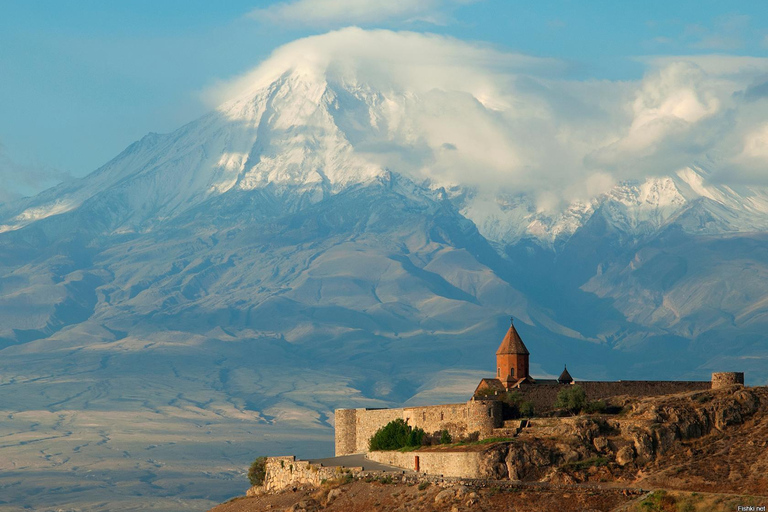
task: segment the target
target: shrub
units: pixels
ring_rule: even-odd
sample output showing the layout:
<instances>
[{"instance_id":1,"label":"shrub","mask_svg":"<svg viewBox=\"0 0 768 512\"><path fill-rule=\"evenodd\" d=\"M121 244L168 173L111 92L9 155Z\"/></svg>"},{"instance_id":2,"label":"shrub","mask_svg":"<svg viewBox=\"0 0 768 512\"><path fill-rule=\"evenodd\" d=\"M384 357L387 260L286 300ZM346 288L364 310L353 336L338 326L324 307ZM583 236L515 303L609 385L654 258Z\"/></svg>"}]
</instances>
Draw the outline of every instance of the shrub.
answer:
<instances>
[{"instance_id":1,"label":"shrub","mask_svg":"<svg viewBox=\"0 0 768 512\"><path fill-rule=\"evenodd\" d=\"M427 433L422 437L421 444L423 446L432 446L440 444L441 435L441 431L436 431L431 434Z\"/></svg>"},{"instance_id":2,"label":"shrub","mask_svg":"<svg viewBox=\"0 0 768 512\"><path fill-rule=\"evenodd\" d=\"M412 428L403 419L395 419L380 429L373 435L369 441L369 448L371 451L384 450L396 450L401 448L419 446L421 445L426 432L419 428Z\"/></svg>"},{"instance_id":3,"label":"shrub","mask_svg":"<svg viewBox=\"0 0 768 512\"><path fill-rule=\"evenodd\" d=\"M509 418L532 417L534 414L534 406L532 402L525 400L522 394L518 390L513 390L500 395L500 399L505 405L505 416Z\"/></svg>"},{"instance_id":4,"label":"shrub","mask_svg":"<svg viewBox=\"0 0 768 512\"><path fill-rule=\"evenodd\" d=\"M533 417L535 413L535 409L533 403L529 401L522 401L518 406L519 412L521 417Z\"/></svg>"},{"instance_id":5,"label":"shrub","mask_svg":"<svg viewBox=\"0 0 768 512\"><path fill-rule=\"evenodd\" d=\"M502 395L501 400L511 405L517 405L523 401L522 395L518 391L515 390L506 392Z\"/></svg>"},{"instance_id":6,"label":"shrub","mask_svg":"<svg viewBox=\"0 0 768 512\"><path fill-rule=\"evenodd\" d=\"M593 457L584 460L574 461L563 464L563 467L577 470L581 470L586 469L592 467L599 467L604 466L608 464L608 459L604 457Z\"/></svg>"},{"instance_id":7,"label":"shrub","mask_svg":"<svg viewBox=\"0 0 768 512\"><path fill-rule=\"evenodd\" d=\"M574 414L580 412L587 405L586 393L579 385L571 385L562 390L558 394L554 407L558 409L564 409Z\"/></svg>"},{"instance_id":8,"label":"shrub","mask_svg":"<svg viewBox=\"0 0 768 512\"><path fill-rule=\"evenodd\" d=\"M480 433L477 431L473 432L472 432L467 435L465 441L468 442L477 442L479 439Z\"/></svg>"},{"instance_id":9,"label":"shrub","mask_svg":"<svg viewBox=\"0 0 768 512\"><path fill-rule=\"evenodd\" d=\"M440 437L440 444L448 444L452 443L452 438L448 431L449 430L442 430Z\"/></svg>"},{"instance_id":10,"label":"shrub","mask_svg":"<svg viewBox=\"0 0 768 512\"><path fill-rule=\"evenodd\" d=\"M259 486L263 484L266 474L266 463L267 457L262 456L255 459L251 465L248 472L248 478L252 486Z\"/></svg>"},{"instance_id":11,"label":"shrub","mask_svg":"<svg viewBox=\"0 0 768 512\"><path fill-rule=\"evenodd\" d=\"M592 401L587 404L584 410L588 413L601 413L605 412L607 407L606 403L602 400L595 400L597 401Z\"/></svg>"},{"instance_id":12,"label":"shrub","mask_svg":"<svg viewBox=\"0 0 768 512\"><path fill-rule=\"evenodd\" d=\"M675 512L677 508L675 498L664 491L655 491L640 503L640 510L647 512Z\"/></svg>"}]
</instances>

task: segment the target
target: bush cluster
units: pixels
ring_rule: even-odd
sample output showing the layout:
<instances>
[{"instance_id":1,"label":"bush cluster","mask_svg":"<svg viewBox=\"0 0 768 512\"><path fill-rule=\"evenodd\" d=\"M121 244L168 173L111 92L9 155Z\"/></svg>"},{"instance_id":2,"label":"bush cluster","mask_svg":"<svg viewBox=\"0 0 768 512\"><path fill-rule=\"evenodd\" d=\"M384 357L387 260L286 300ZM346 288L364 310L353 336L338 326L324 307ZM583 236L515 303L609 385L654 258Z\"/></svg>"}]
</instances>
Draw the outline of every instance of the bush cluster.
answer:
<instances>
[{"instance_id":1,"label":"bush cluster","mask_svg":"<svg viewBox=\"0 0 768 512\"><path fill-rule=\"evenodd\" d=\"M509 407L510 411L509 413L512 418L533 417L535 413L534 405L532 402L525 400L521 394L517 391L508 391L499 398Z\"/></svg>"},{"instance_id":2,"label":"bush cluster","mask_svg":"<svg viewBox=\"0 0 768 512\"><path fill-rule=\"evenodd\" d=\"M453 439L448 430L436 431L430 434L425 434L422 440L422 446L431 446L445 444L449 444L453 443Z\"/></svg>"},{"instance_id":3,"label":"bush cluster","mask_svg":"<svg viewBox=\"0 0 768 512\"><path fill-rule=\"evenodd\" d=\"M410 427L403 419L395 419L378 430L371 438L369 442L369 447L370 451L385 450L396 450L401 448L421 446L425 433L423 429Z\"/></svg>"},{"instance_id":4,"label":"bush cluster","mask_svg":"<svg viewBox=\"0 0 768 512\"><path fill-rule=\"evenodd\" d=\"M555 402L554 407L560 409L564 409L574 414L579 412L587 405L586 393L579 385L572 385L560 391Z\"/></svg>"},{"instance_id":5,"label":"bush cluster","mask_svg":"<svg viewBox=\"0 0 768 512\"><path fill-rule=\"evenodd\" d=\"M395 450L405 448L413 448L421 446L430 446L444 444L451 444L453 439L448 430L443 430L428 434L422 428L413 428L401 419L397 419L390 422L375 433L369 441L369 447L371 451L382 450Z\"/></svg>"},{"instance_id":6,"label":"bush cluster","mask_svg":"<svg viewBox=\"0 0 768 512\"><path fill-rule=\"evenodd\" d=\"M252 486L259 486L263 484L266 474L266 461L267 459L264 455L255 459L251 465L248 472L248 478Z\"/></svg>"},{"instance_id":7,"label":"bush cluster","mask_svg":"<svg viewBox=\"0 0 768 512\"><path fill-rule=\"evenodd\" d=\"M562 409L570 412L573 414L577 414L581 412L592 413L602 413L607 411L607 405L604 400L588 401L584 389L577 385L572 385L560 391L554 404L555 409Z\"/></svg>"}]
</instances>

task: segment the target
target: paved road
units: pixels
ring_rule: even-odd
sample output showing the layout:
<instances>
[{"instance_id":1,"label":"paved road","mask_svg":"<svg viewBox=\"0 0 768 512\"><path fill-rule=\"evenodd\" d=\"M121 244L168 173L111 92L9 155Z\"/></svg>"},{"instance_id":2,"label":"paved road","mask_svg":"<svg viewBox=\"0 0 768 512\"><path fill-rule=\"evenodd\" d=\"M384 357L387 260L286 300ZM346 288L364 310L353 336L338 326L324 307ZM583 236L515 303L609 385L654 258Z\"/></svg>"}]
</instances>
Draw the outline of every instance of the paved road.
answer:
<instances>
[{"instance_id":1,"label":"paved road","mask_svg":"<svg viewBox=\"0 0 768 512\"><path fill-rule=\"evenodd\" d=\"M342 466L347 467L362 467L367 471L381 471L402 473L407 471L402 468L379 463L366 459L363 454L350 455L330 458L319 459L315 459L308 461L314 464L322 464L323 466L330 467Z\"/></svg>"}]
</instances>

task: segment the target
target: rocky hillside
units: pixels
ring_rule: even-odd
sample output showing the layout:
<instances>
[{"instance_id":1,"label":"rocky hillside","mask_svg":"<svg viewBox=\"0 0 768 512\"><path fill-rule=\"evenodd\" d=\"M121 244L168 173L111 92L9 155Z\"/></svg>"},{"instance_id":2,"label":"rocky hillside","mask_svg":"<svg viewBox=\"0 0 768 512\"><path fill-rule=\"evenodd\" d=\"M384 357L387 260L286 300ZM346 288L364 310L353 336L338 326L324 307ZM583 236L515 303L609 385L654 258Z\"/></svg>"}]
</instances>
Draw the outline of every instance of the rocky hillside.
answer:
<instances>
[{"instance_id":1,"label":"rocky hillside","mask_svg":"<svg viewBox=\"0 0 768 512\"><path fill-rule=\"evenodd\" d=\"M307 510L445 510L541 510L551 506L559 510L645 510L676 510L699 511L732 510L739 505L768 505L768 388L745 388L737 386L715 391L696 392L624 402L625 413L615 416L584 416L571 418L533 419L532 425L511 441L497 443L485 448L484 468L487 480L424 481L416 486L411 479L386 477L344 484L331 482L322 486L235 500L214 509L218 512L241 512L270 509Z\"/></svg>"},{"instance_id":2,"label":"rocky hillside","mask_svg":"<svg viewBox=\"0 0 768 512\"><path fill-rule=\"evenodd\" d=\"M532 427L523 431L513 442L500 444L488 450L488 472L490 478L561 483L597 483L611 481L642 487L663 487L688 490L753 494L765 494L768 487L768 388L734 388L657 397L626 403L627 413L616 416L584 416L570 419L532 420Z\"/></svg>"}]
</instances>

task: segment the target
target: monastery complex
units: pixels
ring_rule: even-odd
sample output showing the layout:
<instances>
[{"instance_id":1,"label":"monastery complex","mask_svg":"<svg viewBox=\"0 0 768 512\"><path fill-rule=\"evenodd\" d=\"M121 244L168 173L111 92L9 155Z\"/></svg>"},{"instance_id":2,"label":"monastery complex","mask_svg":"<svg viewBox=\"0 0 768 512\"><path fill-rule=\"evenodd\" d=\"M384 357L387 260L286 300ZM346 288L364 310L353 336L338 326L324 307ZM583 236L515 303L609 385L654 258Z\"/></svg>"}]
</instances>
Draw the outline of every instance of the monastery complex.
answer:
<instances>
[{"instance_id":1,"label":"monastery complex","mask_svg":"<svg viewBox=\"0 0 768 512\"><path fill-rule=\"evenodd\" d=\"M429 433L446 430L455 440L477 432L480 438L508 436L516 421L511 408L500 398L511 391L519 393L522 399L532 404L537 415L551 410L559 392L569 386L577 384L584 390L589 400L606 399L621 395L635 397L654 396L724 387L744 383L744 374L735 372L714 373L711 381L575 381L565 368L558 379L546 380L532 378L529 373L529 352L512 322L496 353L496 377L481 379L471 399L465 403L386 409L339 409L335 411L335 452L337 456L368 452L368 442L377 430L396 419L401 418L414 428L420 428Z\"/></svg>"}]
</instances>

